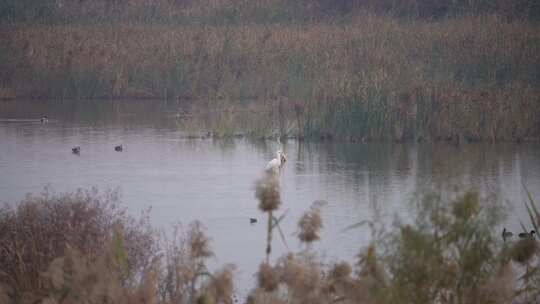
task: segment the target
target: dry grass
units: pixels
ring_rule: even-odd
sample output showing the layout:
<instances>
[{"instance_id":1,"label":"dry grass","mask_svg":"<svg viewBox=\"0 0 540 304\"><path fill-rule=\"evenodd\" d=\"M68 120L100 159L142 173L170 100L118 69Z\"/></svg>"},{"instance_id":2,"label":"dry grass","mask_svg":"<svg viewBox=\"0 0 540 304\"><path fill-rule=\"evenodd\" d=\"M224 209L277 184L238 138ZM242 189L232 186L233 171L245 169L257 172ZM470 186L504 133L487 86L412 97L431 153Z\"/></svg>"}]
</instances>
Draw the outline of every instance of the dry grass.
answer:
<instances>
[{"instance_id":1,"label":"dry grass","mask_svg":"<svg viewBox=\"0 0 540 304\"><path fill-rule=\"evenodd\" d=\"M283 0L263 0L255 1L233 0L155 0L151 1L141 0L119 1L95 0L81 0L76 2L68 0L45 0L38 2L23 0L6 0L0 6L0 22L7 24L16 23L53 24L102 22L109 23L121 22L211 24L226 24L243 22L252 23L301 23L333 19L342 20L361 10L367 10L374 13L398 17L426 19L430 20L463 15L479 15L489 13L495 13L505 18L516 19L540 20L540 8L535 1L523 0L405 0L401 1L389 0L307 0L303 1Z\"/></svg>"},{"instance_id":2,"label":"dry grass","mask_svg":"<svg viewBox=\"0 0 540 304\"><path fill-rule=\"evenodd\" d=\"M322 228L322 221L320 213L320 209L316 206L312 206L299 220L298 225L299 230L298 235L299 240L303 243L309 244L320 239L320 231Z\"/></svg>"},{"instance_id":3,"label":"dry grass","mask_svg":"<svg viewBox=\"0 0 540 304\"><path fill-rule=\"evenodd\" d=\"M228 265L211 274L204 263L213 253L203 225L196 221L184 229L176 225L172 239L160 238L147 227L145 216L138 225L119 208L117 192L79 191L71 194L28 197L14 209L8 206L0 209L0 270L0 300L4 303L39 303L62 304L80 303L187 304L233 304L234 300L234 266ZM498 204L492 200L488 202L473 192L444 197L436 194L426 195L416 202L417 219L413 224L397 223L394 231L373 240L370 245L362 249L354 265L339 260L327 265L309 248L279 257L275 263L263 262L256 273L257 283L245 301L252 304L405 303L536 303L540 295L538 288L539 253L537 240L531 239L502 243L494 229L500 222L502 214ZM322 225L319 201L299 219L300 230L313 230L309 238L301 238L300 242L314 242ZM527 205L533 226L538 227L538 210L531 197ZM281 220L271 216L273 210L263 210L269 214L269 235ZM152 249L155 244L160 244L159 252Z\"/></svg>"},{"instance_id":4,"label":"dry grass","mask_svg":"<svg viewBox=\"0 0 540 304\"><path fill-rule=\"evenodd\" d=\"M45 270L52 260L63 255L68 244L84 252L88 260L94 260L103 255L115 224L124 226L123 240L127 262L126 269L130 276L135 276L148 266L151 258L156 252L154 233L148 224L147 213L137 220L125 215L125 209L118 205L118 192L110 191L100 194L95 190L81 191L59 196L46 192L41 196L29 196L14 207L8 205L3 207L0 212L0 281L8 285L14 299L22 299L25 293L40 290L39 273Z\"/></svg>"},{"instance_id":5,"label":"dry grass","mask_svg":"<svg viewBox=\"0 0 540 304\"><path fill-rule=\"evenodd\" d=\"M463 16L436 21L402 20L361 11L339 24L328 22L315 22L305 26L301 24L283 24L235 23L226 25L185 25L126 23L81 25L18 26L0 31L9 46L1 51L7 59L3 64L5 88L17 96L68 98L105 98L124 97L210 100L200 106L224 113L214 130L227 129L226 135L235 133L234 127L260 134L280 130L299 137L325 138L330 137L356 141L388 139L397 140L539 140L540 97L538 71L540 67L540 36L537 24L522 20L509 20L497 15ZM264 111L263 115L238 114L238 109L251 102L255 109Z\"/></svg>"},{"instance_id":6,"label":"dry grass","mask_svg":"<svg viewBox=\"0 0 540 304\"><path fill-rule=\"evenodd\" d=\"M279 280L278 276L275 270L267 263L262 262L257 273L257 279L258 287L267 292L271 292L276 290L278 288Z\"/></svg>"},{"instance_id":7,"label":"dry grass","mask_svg":"<svg viewBox=\"0 0 540 304\"><path fill-rule=\"evenodd\" d=\"M213 274L209 273L205 264L205 260L213 255L210 245L210 240L207 236L201 223L193 222L186 231L181 231L179 226L175 226L175 231L171 240L164 239L163 249L165 253L163 259L164 264L158 276L158 281L159 299L160 303L193 303L196 301L212 301L200 303L230 303L232 297L233 283L233 275L234 267L227 265L217 272Z\"/></svg>"},{"instance_id":8,"label":"dry grass","mask_svg":"<svg viewBox=\"0 0 540 304\"><path fill-rule=\"evenodd\" d=\"M87 301L91 303L157 304L155 269L145 271L141 284L135 287L128 287L122 283L122 276L118 262L112 252L107 252L96 260L89 260L87 256L76 250L68 247L64 256L58 258L52 261L48 268L40 277L44 291L40 294L33 293L33 299L28 298L21 301L24 303L49 303L53 304L70 303L80 303L80 301Z\"/></svg>"},{"instance_id":9,"label":"dry grass","mask_svg":"<svg viewBox=\"0 0 540 304\"><path fill-rule=\"evenodd\" d=\"M311 253L305 251L295 254L291 253L279 258L274 267L266 263L262 263L257 274L258 285L248 296L247 303L332 303L336 302L345 303L375 303L375 289L369 290L376 287L375 281L369 273L363 273L354 276L351 266L345 262L341 262L326 270L316 256Z\"/></svg>"},{"instance_id":10,"label":"dry grass","mask_svg":"<svg viewBox=\"0 0 540 304\"><path fill-rule=\"evenodd\" d=\"M327 267L309 250L284 255L273 265L262 263L257 274L259 284L249 295L247 303L447 303L535 303L538 299L535 277L539 265L531 265L538 253L536 240L524 240L502 246L501 241L491 231L501 219L501 209L490 199L488 208L486 200L475 193L465 193L451 198L444 198L434 194L425 196L415 205L418 210L417 220L414 225L397 224L396 231L374 240L370 245L362 250L354 267L346 262L337 262ZM299 221L299 225L303 225L315 210L309 210ZM524 277L516 274L524 270L521 264L526 264L527 268ZM510 260L517 260L520 264L513 264Z\"/></svg>"},{"instance_id":11,"label":"dry grass","mask_svg":"<svg viewBox=\"0 0 540 304\"><path fill-rule=\"evenodd\" d=\"M264 173L262 177L256 181L255 186L255 196L259 202L258 208L263 212L271 212L277 210L281 204L281 198L280 191L279 178L274 174Z\"/></svg>"},{"instance_id":12,"label":"dry grass","mask_svg":"<svg viewBox=\"0 0 540 304\"><path fill-rule=\"evenodd\" d=\"M274 216L274 212L280 207L281 203L279 172L269 171L265 171L260 178L255 181L255 196L259 202L258 207L262 212L267 213L267 230L266 263L268 263L272 249L272 240L274 228L278 228L283 238L283 233L279 225L279 220Z\"/></svg>"},{"instance_id":13,"label":"dry grass","mask_svg":"<svg viewBox=\"0 0 540 304\"><path fill-rule=\"evenodd\" d=\"M96 189L58 195L46 191L40 196L30 196L13 207L7 205L0 209L0 303L56 303L61 304L82 303L133 303L137 304L178 303L232 303L234 266L226 265L212 274L206 269L205 260L213 254L203 226L198 222L194 222L185 230L176 229L172 241L160 236L148 225L148 211L137 220L126 215L116 191L110 191L100 194Z\"/></svg>"}]
</instances>

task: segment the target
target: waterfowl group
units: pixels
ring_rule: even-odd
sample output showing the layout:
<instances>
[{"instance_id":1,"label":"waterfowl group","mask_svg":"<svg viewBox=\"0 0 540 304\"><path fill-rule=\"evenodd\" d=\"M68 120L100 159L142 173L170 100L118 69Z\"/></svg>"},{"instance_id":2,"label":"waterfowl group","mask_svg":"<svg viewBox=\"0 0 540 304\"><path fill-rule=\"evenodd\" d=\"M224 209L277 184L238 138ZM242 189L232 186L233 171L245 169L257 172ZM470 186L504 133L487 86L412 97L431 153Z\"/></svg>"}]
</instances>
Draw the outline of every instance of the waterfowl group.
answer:
<instances>
[{"instance_id":1,"label":"waterfowl group","mask_svg":"<svg viewBox=\"0 0 540 304\"><path fill-rule=\"evenodd\" d=\"M71 148L72 153L77 155L80 154L81 150L81 147L79 146L75 146ZM48 123L49 121L47 115L43 115L40 119L39 121L43 124ZM123 150L123 145L118 145L114 147L114 150L118 152L122 152Z\"/></svg>"},{"instance_id":2,"label":"waterfowl group","mask_svg":"<svg viewBox=\"0 0 540 304\"><path fill-rule=\"evenodd\" d=\"M74 146L76 147L72 147L72 149L71 149L73 154L80 154L81 150L81 147L79 146ZM118 152L122 152L123 150L123 145L119 145L114 147L114 150Z\"/></svg>"},{"instance_id":3,"label":"waterfowl group","mask_svg":"<svg viewBox=\"0 0 540 304\"><path fill-rule=\"evenodd\" d=\"M279 173L279 171L284 164L287 160L285 154L280 150L279 149L276 153L277 157L271 160L266 166L265 171L275 173ZM81 151L81 147L79 146L74 146L76 147L72 147L72 153L75 154L79 155ZM118 145L114 147L114 150L118 152L122 152L123 150L123 145ZM255 218L250 217L249 220L252 225L257 223L259 221ZM42 119L42 123L46 121L46 117L45 115ZM505 234L503 230L503 238Z\"/></svg>"},{"instance_id":4,"label":"waterfowl group","mask_svg":"<svg viewBox=\"0 0 540 304\"><path fill-rule=\"evenodd\" d=\"M536 234L536 231L534 230L529 231L531 232L523 232L518 234L518 237L521 239L534 239ZM513 233L509 231L504 228L501 235L504 241L506 241L506 239L511 238L513 237Z\"/></svg>"}]
</instances>

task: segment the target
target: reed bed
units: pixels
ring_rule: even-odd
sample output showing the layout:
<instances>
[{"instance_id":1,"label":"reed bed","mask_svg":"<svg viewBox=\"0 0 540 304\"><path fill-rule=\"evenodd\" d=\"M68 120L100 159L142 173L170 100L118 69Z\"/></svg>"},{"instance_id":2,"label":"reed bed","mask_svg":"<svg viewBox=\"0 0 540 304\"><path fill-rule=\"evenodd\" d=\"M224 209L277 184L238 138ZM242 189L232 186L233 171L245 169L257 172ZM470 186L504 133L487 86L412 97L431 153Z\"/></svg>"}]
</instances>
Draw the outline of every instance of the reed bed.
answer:
<instances>
[{"instance_id":1,"label":"reed bed","mask_svg":"<svg viewBox=\"0 0 540 304\"><path fill-rule=\"evenodd\" d=\"M192 105L194 100L205 100L204 106L211 108L242 108L248 104L255 109L268 109L273 116L272 126L279 125L277 121L287 119L287 132L294 136L312 138L336 138L356 141L379 140L538 140L540 136L540 102L539 98L540 36L537 24L521 20L509 20L497 15L463 16L435 21L405 20L362 12L343 23L317 22L306 24L269 24L183 25L130 23L100 24L33 25L9 27L0 31L0 35L7 44L0 49L0 56L9 59L2 62L3 93L16 97L89 98L116 98L120 97L181 99ZM254 129L256 133L270 133L275 127L254 124L246 130Z\"/></svg>"}]
</instances>

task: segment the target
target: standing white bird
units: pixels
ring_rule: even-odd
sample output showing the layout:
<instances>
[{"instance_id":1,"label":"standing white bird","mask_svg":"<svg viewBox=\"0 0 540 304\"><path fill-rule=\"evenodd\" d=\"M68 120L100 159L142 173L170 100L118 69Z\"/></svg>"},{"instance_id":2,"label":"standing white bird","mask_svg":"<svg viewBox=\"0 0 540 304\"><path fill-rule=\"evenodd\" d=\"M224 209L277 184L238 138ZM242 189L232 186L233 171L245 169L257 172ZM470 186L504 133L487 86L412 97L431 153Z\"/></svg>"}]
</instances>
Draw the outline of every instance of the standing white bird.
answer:
<instances>
[{"instance_id":1,"label":"standing white bird","mask_svg":"<svg viewBox=\"0 0 540 304\"><path fill-rule=\"evenodd\" d=\"M284 153L280 150L276 151L277 157L268 162L265 169L267 172L274 173L279 173L280 170L283 165L286 161L286 157Z\"/></svg>"}]
</instances>

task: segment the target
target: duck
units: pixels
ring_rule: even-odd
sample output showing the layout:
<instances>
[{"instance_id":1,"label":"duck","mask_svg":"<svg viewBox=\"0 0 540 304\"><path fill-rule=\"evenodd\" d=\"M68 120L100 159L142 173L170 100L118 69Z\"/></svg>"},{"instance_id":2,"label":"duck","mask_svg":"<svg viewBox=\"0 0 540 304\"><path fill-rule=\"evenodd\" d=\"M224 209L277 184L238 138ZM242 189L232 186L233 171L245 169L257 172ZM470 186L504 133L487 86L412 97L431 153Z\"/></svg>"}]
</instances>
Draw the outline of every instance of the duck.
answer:
<instances>
[{"instance_id":1,"label":"duck","mask_svg":"<svg viewBox=\"0 0 540 304\"><path fill-rule=\"evenodd\" d=\"M115 151L119 152L123 151L123 146L121 145L117 145L119 146L115 146L114 149Z\"/></svg>"},{"instance_id":2,"label":"duck","mask_svg":"<svg viewBox=\"0 0 540 304\"><path fill-rule=\"evenodd\" d=\"M513 233L509 231L504 228L502 232L502 237L505 242L507 238L509 238L513 237Z\"/></svg>"},{"instance_id":3,"label":"duck","mask_svg":"<svg viewBox=\"0 0 540 304\"><path fill-rule=\"evenodd\" d=\"M253 224L257 223L257 219L255 218L250 218L250 223Z\"/></svg>"},{"instance_id":4,"label":"duck","mask_svg":"<svg viewBox=\"0 0 540 304\"><path fill-rule=\"evenodd\" d=\"M40 121L43 125L43 123L47 123L48 122L48 118L45 114L44 116L40 118Z\"/></svg>"},{"instance_id":5,"label":"duck","mask_svg":"<svg viewBox=\"0 0 540 304\"><path fill-rule=\"evenodd\" d=\"M535 230L531 230L529 233L525 232L520 233L518 234L519 238L524 239L530 238L534 239L535 237L536 232Z\"/></svg>"},{"instance_id":6,"label":"duck","mask_svg":"<svg viewBox=\"0 0 540 304\"><path fill-rule=\"evenodd\" d=\"M79 154L81 149L80 146L76 146L72 148L72 153L75 154Z\"/></svg>"}]
</instances>

